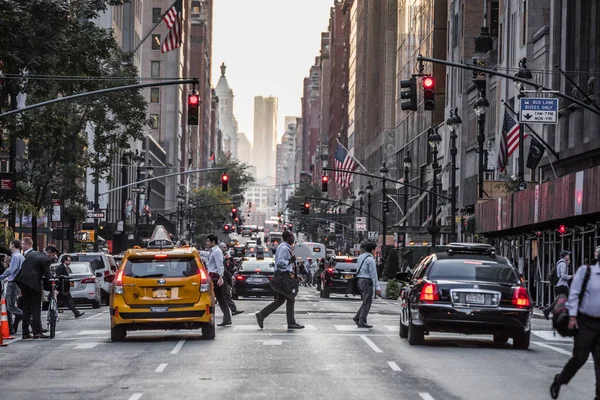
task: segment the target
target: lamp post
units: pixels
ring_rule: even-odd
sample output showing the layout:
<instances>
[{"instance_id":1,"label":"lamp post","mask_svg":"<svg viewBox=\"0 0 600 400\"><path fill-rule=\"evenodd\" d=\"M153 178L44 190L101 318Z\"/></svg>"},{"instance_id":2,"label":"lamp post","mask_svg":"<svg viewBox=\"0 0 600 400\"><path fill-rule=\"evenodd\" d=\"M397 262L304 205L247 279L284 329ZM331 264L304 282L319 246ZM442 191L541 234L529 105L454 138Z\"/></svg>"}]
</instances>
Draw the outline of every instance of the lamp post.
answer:
<instances>
[{"instance_id":1,"label":"lamp post","mask_svg":"<svg viewBox=\"0 0 600 400\"><path fill-rule=\"evenodd\" d=\"M183 191L181 187L180 187L177 195L178 211L178 219L177 223L178 229L178 237L181 237L183 233L183 216L185 200L185 194Z\"/></svg>"},{"instance_id":2,"label":"lamp post","mask_svg":"<svg viewBox=\"0 0 600 400\"><path fill-rule=\"evenodd\" d=\"M403 242L404 248L407 242L406 239L406 234L407 220L406 216L408 209L408 197L409 195L408 190L408 186L404 184L404 223L403 225L405 229L403 236L404 237ZM408 184L409 178L409 174L412 164L412 160L410 156L410 152L408 149L403 161L404 171L404 182Z\"/></svg>"},{"instance_id":3,"label":"lamp post","mask_svg":"<svg viewBox=\"0 0 600 400\"><path fill-rule=\"evenodd\" d=\"M386 166L386 162L384 161L380 169L380 174L382 178L382 233L383 237L382 248L382 256L385 260L385 249L387 241L386 242L387 222L387 212L389 208L388 205L388 201L386 191L386 178L389 171Z\"/></svg>"},{"instance_id":4,"label":"lamp post","mask_svg":"<svg viewBox=\"0 0 600 400\"><path fill-rule=\"evenodd\" d=\"M148 181L150 182L147 182L146 191L145 204L144 209L148 206L148 210L143 210L145 211L146 215L146 224L150 224L149 215L150 210L149 207L149 202L152 189L151 187L152 181ZM153 177L154 175L154 167L153 167L151 159L148 160L148 165L145 166L146 172L145 176Z\"/></svg>"},{"instance_id":5,"label":"lamp post","mask_svg":"<svg viewBox=\"0 0 600 400\"><path fill-rule=\"evenodd\" d=\"M430 130L428 139L429 145L433 148L432 154L433 158L432 162L433 176L433 186L431 200L432 210L432 214L431 225L428 229L431 235L432 239L432 247L436 247L436 236L440 229L437 223L437 177L439 166L437 161L438 147L441 142L441 136L437 133L437 128L431 127Z\"/></svg>"},{"instance_id":6,"label":"lamp post","mask_svg":"<svg viewBox=\"0 0 600 400\"><path fill-rule=\"evenodd\" d=\"M457 240L456 223L456 216L457 212L456 207L456 160L457 150L456 146L457 132L458 128L462 124L462 120L458 114L458 108L453 109L455 110L450 109L450 116L446 122L447 127L450 132L451 145L450 149L451 159L451 202L450 241L453 242Z\"/></svg>"},{"instance_id":7,"label":"lamp post","mask_svg":"<svg viewBox=\"0 0 600 400\"><path fill-rule=\"evenodd\" d=\"M484 179L484 172L486 168L484 164L484 152L483 148L485 139L485 114L489 105L489 103L485 96L484 89L479 91L479 97L475 103L474 108L477 115L478 129L477 141L478 143L479 169L479 179L478 197L483 199L484 193L484 189L483 185Z\"/></svg>"},{"instance_id":8,"label":"lamp post","mask_svg":"<svg viewBox=\"0 0 600 400\"><path fill-rule=\"evenodd\" d=\"M519 112L519 158L518 181L518 190L520 191L526 189L525 176L525 166L524 143L524 126L520 121L520 117L521 109ZM519 78L531 80L533 77L531 71L527 67L527 61L526 56L519 61L520 70L514 75ZM519 99L525 96L524 93L524 84L519 82L515 82L520 92L518 96Z\"/></svg>"},{"instance_id":9,"label":"lamp post","mask_svg":"<svg viewBox=\"0 0 600 400\"><path fill-rule=\"evenodd\" d=\"M122 249L124 252L127 248L127 239L126 224L127 214L126 212L128 196L128 187L124 186L128 184L128 172L129 168L132 158L133 154L129 149L123 152L121 159L121 166L122 184L123 188L121 190L121 219L123 223L122 240Z\"/></svg>"},{"instance_id":10,"label":"lamp post","mask_svg":"<svg viewBox=\"0 0 600 400\"><path fill-rule=\"evenodd\" d=\"M145 155L144 151L140 152L137 149L136 152L130 156L130 159L137 164L136 173L136 182L142 180L141 175L141 170L143 165L145 161ZM136 217L135 224L136 228L135 230L136 240L138 240L139 228L139 218L140 208L141 194L144 190L139 184L135 191L137 192L136 201L135 208L136 206Z\"/></svg>"},{"instance_id":11,"label":"lamp post","mask_svg":"<svg viewBox=\"0 0 600 400\"><path fill-rule=\"evenodd\" d=\"M363 216L364 200L365 191L364 190L363 185L361 185L359 190L358 195L360 202L360 215Z\"/></svg>"},{"instance_id":12,"label":"lamp post","mask_svg":"<svg viewBox=\"0 0 600 400\"><path fill-rule=\"evenodd\" d=\"M371 193L373 189L373 187L370 180L369 180L366 188L367 198L367 211L368 215L367 220L367 231L371 231L371 217L370 219L371 212Z\"/></svg>"}]
</instances>

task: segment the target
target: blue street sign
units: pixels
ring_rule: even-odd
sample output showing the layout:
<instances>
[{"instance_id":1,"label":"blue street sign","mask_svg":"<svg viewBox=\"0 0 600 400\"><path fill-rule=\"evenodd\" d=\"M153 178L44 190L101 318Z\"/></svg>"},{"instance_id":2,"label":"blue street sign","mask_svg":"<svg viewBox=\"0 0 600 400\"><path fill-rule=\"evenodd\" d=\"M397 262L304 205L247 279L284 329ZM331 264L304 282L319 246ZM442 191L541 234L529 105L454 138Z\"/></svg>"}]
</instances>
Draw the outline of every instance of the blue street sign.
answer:
<instances>
[{"instance_id":1,"label":"blue street sign","mask_svg":"<svg viewBox=\"0 0 600 400\"><path fill-rule=\"evenodd\" d=\"M521 123L557 124L558 120L558 99L554 98L520 98L520 112L519 114Z\"/></svg>"}]
</instances>

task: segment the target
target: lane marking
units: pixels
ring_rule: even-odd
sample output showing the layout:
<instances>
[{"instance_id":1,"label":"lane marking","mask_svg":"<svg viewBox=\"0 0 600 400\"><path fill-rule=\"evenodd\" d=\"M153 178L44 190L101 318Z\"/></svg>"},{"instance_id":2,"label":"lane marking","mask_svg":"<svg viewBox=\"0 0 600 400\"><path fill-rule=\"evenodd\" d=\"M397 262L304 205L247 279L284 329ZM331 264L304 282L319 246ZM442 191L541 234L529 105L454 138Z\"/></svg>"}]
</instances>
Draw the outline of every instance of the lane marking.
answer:
<instances>
[{"instance_id":1,"label":"lane marking","mask_svg":"<svg viewBox=\"0 0 600 400\"><path fill-rule=\"evenodd\" d=\"M558 353L572 357L572 352L544 343L540 342L530 342L541 347L543 347L554 351ZM590 355L587 362L589 363L593 362L593 359L591 355Z\"/></svg>"},{"instance_id":2,"label":"lane marking","mask_svg":"<svg viewBox=\"0 0 600 400\"><path fill-rule=\"evenodd\" d=\"M337 331L344 332L353 331L364 332L368 332L369 330L369 328L361 328L357 327L354 323L354 325L334 325Z\"/></svg>"},{"instance_id":3,"label":"lane marking","mask_svg":"<svg viewBox=\"0 0 600 400\"><path fill-rule=\"evenodd\" d=\"M177 354L181 349L186 340L184 339L183 339L179 341L175 347L171 352L170 354Z\"/></svg>"},{"instance_id":4,"label":"lane marking","mask_svg":"<svg viewBox=\"0 0 600 400\"><path fill-rule=\"evenodd\" d=\"M90 316L84 319L86 319L87 320L99 317L100 316L105 316L105 312L101 312L103 313L100 313Z\"/></svg>"},{"instance_id":5,"label":"lane marking","mask_svg":"<svg viewBox=\"0 0 600 400\"><path fill-rule=\"evenodd\" d=\"M260 328L257 324L249 325L240 325L234 324L236 325L233 325L234 330L260 330Z\"/></svg>"},{"instance_id":6,"label":"lane marking","mask_svg":"<svg viewBox=\"0 0 600 400\"><path fill-rule=\"evenodd\" d=\"M424 400L436 400L428 393L419 393L420 397Z\"/></svg>"},{"instance_id":7,"label":"lane marking","mask_svg":"<svg viewBox=\"0 0 600 400\"><path fill-rule=\"evenodd\" d=\"M168 364L166 363L162 363L156 368L155 372L158 373L162 373L164 371Z\"/></svg>"},{"instance_id":8,"label":"lane marking","mask_svg":"<svg viewBox=\"0 0 600 400\"><path fill-rule=\"evenodd\" d=\"M305 328L301 330L306 331L317 331L317 328L313 325L305 325ZM288 325L283 325L284 329L288 330L287 326Z\"/></svg>"},{"instance_id":9,"label":"lane marking","mask_svg":"<svg viewBox=\"0 0 600 400\"><path fill-rule=\"evenodd\" d=\"M385 328L392 332L399 332L399 326L397 325L393 326L385 326Z\"/></svg>"},{"instance_id":10,"label":"lane marking","mask_svg":"<svg viewBox=\"0 0 600 400\"><path fill-rule=\"evenodd\" d=\"M283 342L287 340L272 339L268 339L270 340L263 340L262 343L264 345L272 345L276 346L278 345L282 345Z\"/></svg>"},{"instance_id":11,"label":"lane marking","mask_svg":"<svg viewBox=\"0 0 600 400\"><path fill-rule=\"evenodd\" d=\"M75 334L78 335L102 335L106 334L106 335L111 331L107 330L82 330Z\"/></svg>"},{"instance_id":12,"label":"lane marking","mask_svg":"<svg viewBox=\"0 0 600 400\"><path fill-rule=\"evenodd\" d=\"M396 371L401 372L401 368L396 364L398 363L391 361L389 361L387 362L390 367L393 371Z\"/></svg>"},{"instance_id":13,"label":"lane marking","mask_svg":"<svg viewBox=\"0 0 600 400\"><path fill-rule=\"evenodd\" d=\"M365 335L359 335L360 338L367 343L372 350L377 353L382 353L382 350L373 342Z\"/></svg>"},{"instance_id":14,"label":"lane marking","mask_svg":"<svg viewBox=\"0 0 600 400\"><path fill-rule=\"evenodd\" d=\"M573 338L565 337L563 337L559 335L555 335L553 331L540 331L532 330L531 332L535 335L545 340L550 341L556 341L573 343Z\"/></svg>"},{"instance_id":15,"label":"lane marking","mask_svg":"<svg viewBox=\"0 0 600 400\"><path fill-rule=\"evenodd\" d=\"M131 395L128 400L138 400L142 398L143 394L144 393L136 393L132 395Z\"/></svg>"},{"instance_id":16,"label":"lane marking","mask_svg":"<svg viewBox=\"0 0 600 400\"><path fill-rule=\"evenodd\" d=\"M74 349L91 349L97 346L99 343L92 342L90 343L82 343L75 346Z\"/></svg>"}]
</instances>

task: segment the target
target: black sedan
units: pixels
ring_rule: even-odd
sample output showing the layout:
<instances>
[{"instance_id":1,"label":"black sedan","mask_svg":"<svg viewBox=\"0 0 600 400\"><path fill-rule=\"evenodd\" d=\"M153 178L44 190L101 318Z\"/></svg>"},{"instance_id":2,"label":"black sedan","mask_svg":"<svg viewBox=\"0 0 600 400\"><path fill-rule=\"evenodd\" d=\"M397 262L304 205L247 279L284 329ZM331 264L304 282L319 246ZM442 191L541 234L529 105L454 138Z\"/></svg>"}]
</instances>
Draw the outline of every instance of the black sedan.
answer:
<instances>
[{"instance_id":1,"label":"black sedan","mask_svg":"<svg viewBox=\"0 0 600 400\"><path fill-rule=\"evenodd\" d=\"M248 260L242 262L238 270L235 274L233 278L232 295L233 299L237 299L241 296L255 296L259 297L264 296L274 296L275 294L270 283L274 274L274 264L272 260Z\"/></svg>"},{"instance_id":2,"label":"black sedan","mask_svg":"<svg viewBox=\"0 0 600 400\"><path fill-rule=\"evenodd\" d=\"M406 273L399 273L397 279L408 282L401 294L400 338L407 338L410 345L419 345L424 343L424 335L434 331L470 334L493 334L494 342L503 343L513 337L513 348L526 349L530 346L530 332L533 309L530 295L520 280L516 269L503 256L496 256L492 246L478 244L450 243L447 251L430 255L421 262L409 278Z\"/></svg>"},{"instance_id":3,"label":"black sedan","mask_svg":"<svg viewBox=\"0 0 600 400\"><path fill-rule=\"evenodd\" d=\"M349 290L348 283L356 274L358 270L357 257L335 257L331 267L325 269L321 275L322 285L320 296L324 298L329 298L331 293L342 294L352 294Z\"/></svg>"}]
</instances>

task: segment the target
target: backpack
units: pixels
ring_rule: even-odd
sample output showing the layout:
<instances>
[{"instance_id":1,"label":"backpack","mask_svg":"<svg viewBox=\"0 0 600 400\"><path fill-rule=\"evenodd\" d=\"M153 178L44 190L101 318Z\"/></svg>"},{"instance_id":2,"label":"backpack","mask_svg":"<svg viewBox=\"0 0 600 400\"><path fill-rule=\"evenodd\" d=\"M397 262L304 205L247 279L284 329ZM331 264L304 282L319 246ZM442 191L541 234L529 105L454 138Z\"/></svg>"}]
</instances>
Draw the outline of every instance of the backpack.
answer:
<instances>
[{"instance_id":1,"label":"backpack","mask_svg":"<svg viewBox=\"0 0 600 400\"><path fill-rule=\"evenodd\" d=\"M562 260L559 260L549 273L547 280L549 281L552 286L556 286L559 280L558 273L557 268L558 270L558 265L561 263L566 263Z\"/></svg>"},{"instance_id":2,"label":"backpack","mask_svg":"<svg viewBox=\"0 0 600 400\"><path fill-rule=\"evenodd\" d=\"M567 306L568 296L560 294L557 299L553 311L552 323L555 330L563 337L573 337L574 331L568 329L569 317ZM591 266L585 266L586 270L579 297L579 304L581 304L586 291L591 272Z\"/></svg>"}]
</instances>

